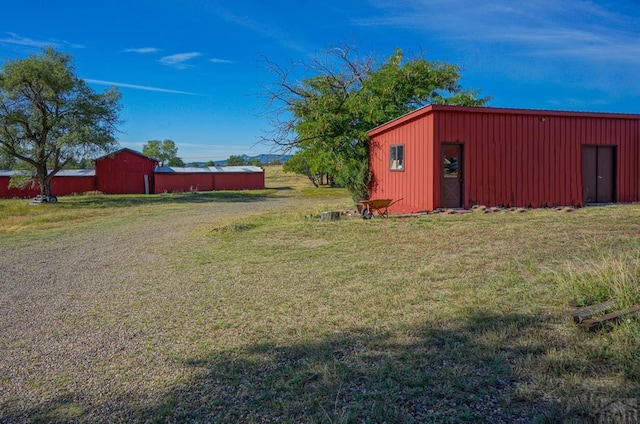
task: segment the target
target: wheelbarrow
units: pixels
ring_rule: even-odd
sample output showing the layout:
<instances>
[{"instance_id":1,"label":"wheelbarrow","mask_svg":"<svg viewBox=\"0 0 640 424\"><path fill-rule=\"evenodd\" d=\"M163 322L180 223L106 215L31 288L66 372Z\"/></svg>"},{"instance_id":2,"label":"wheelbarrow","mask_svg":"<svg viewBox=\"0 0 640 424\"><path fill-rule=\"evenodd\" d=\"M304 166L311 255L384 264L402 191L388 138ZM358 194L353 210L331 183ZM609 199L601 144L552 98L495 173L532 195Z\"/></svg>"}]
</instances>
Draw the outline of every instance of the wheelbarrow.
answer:
<instances>
[{"instance_id":1,"label":"wheelbarrow","mask_svg":"<svg viewBox=\"0 0 640 424\"><path fill-rule=\"evenodd\" d=\"M388 208L403 199L398 199L394 201L393 199L371 199L369 200L364 200L359 202L358 207L359 212L363 219L371 219L375 213L383 217L388 217Z\"/></svg>"}]
</instances>

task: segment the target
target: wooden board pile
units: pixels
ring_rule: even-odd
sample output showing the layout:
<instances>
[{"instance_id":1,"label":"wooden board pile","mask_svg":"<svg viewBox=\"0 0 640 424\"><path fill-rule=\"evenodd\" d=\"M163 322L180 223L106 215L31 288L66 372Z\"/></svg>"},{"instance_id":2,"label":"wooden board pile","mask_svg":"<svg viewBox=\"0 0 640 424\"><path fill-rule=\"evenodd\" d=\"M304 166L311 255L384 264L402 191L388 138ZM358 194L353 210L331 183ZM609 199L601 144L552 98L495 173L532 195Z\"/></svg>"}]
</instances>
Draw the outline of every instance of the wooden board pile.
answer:
<instances>
[{"instance_id":1,"label":"wooden board pile","mask_svg":"<svg viewBox=\"0 0 640 424\"><path fill-rule=\"evenodd\" d=\"M610 326L615 323L619 322L623 319L629 318L633 316L640 315L640 303L623 310L613 311L616 307L616 303L612 301L609 301L579 308L571 314L574 322L583 329L591 331L596 331ZM575 300L568 303L576 308L580 304Z\"/></svg>"}]
</instances>

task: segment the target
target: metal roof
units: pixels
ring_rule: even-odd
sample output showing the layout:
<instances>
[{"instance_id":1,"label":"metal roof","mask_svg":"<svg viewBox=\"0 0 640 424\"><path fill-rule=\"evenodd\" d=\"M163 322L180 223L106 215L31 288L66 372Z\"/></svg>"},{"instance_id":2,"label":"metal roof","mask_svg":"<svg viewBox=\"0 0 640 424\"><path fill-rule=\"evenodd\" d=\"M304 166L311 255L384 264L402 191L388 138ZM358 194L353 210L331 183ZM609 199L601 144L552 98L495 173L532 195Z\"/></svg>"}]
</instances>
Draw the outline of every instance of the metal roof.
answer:
<instances>
[{"instance_id":1,"label":"metal roof","mask_svg":"<svg viewBox=\"0 0 640 424\"><path fill-rule=\"evenodd\" d=\"M12 170L0 170L0 177L10 177L16 174L21 175L29 175L31 174L26 171L22 170L18 171Z\"/></svg>"},{"instance_id":2,"label":"metal roof","mask_svg":"<svg viewBox=\"0 0 640 424\"><path fill-rule=\"evenodd\" d=\"M55 177L91 177L95 176L95 170L83 169L75 169L71 170L61 170L56 173ZM20 175L33 175L33 173L23 170L0 170L0 176L5 177L10 177L17 174Z\"/></svg>"},{"instance_id":3,"label":"metal roof","mask_svg":"<svg viewBox=\"0 0 640 424\"><path fill-rule=\"evenodd\" d=\"M208 168L213 172L217 172L238 173L247 173L264 172L263 168L255 166L216 166Z\"/></svg>"},{"instance_id":4,"label":"metal roof","mask_svg":"<svg viewBox=\"0 0 640 424\"><path fill-rule=\"evenodd\" d=\"M143 157L152 161L159 162L159 160L155 158L146 155L138 151L128 148L122 148L120 149L115 151L94 159L94 161L98 161L104 159L108 157L112 157L122 152L129 152L136 155Z\"/></svg>"},{"instance_id":5,"label":"metal roof","mask_svg":"<svg viewBox=\"0 0 640 424\"><path fill-rule=\"evenodd\" d=\"M601 112L588 112L538 109L529 109L507 108L479 106L467 106L430 104L416 109L394 119L369 130L367 134L371 137L411 120L439 111L451 111L473 113L495 114L518 115L530 115L551 116L574 117L597 118L620 119L627 119L640 120L640 114Z\"/></svg>"},{"instance_id":6,"label":"metal roof","mask_svg":"<svg viewBox=\"0 0 640 424\"><path fill-rule=\"evenodd\" d=\"M154 172L159 173L185 174L192 173L260 173L265 171L261 167L251 166L222 166L200 167L171 167L165 166L163 167L157 167Z\"/></svg>"},{"instance_id":7,"label":"metal roof","mask_svg":"<svg viewBox=\"0 0 640 424\"><path fill-rule=\"evenodd\" d=\"M156 173L171 173L176 174L197 173L210 173L211 171L206 167L174 167L164 166L162 167L156 167L154 171Z\"/></svg>"},{"instance_id":8,"label":"metal roof","mask_svg":"<svg viewBox=\"0 0 640 424\"><path fill-rule=\"evenodd\" d=\"M56 175L56 176L63 177L70 177L95 176L95 170L84 169L80 169L76 170L76 169L71 170L73 169L65 170L60 170Z\"/></svg>"}]
</instances>

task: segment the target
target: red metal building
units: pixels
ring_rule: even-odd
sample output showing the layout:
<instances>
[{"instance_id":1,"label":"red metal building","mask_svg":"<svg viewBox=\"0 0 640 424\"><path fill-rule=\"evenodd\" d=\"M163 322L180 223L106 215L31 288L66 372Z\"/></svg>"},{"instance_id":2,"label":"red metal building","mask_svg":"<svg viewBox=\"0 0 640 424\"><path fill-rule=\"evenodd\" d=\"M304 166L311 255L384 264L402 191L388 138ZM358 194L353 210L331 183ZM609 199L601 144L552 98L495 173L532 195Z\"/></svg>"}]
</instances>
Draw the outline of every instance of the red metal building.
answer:
<instances>
[{"instance_id":1,"label":"red metal building","mask_svg":"<svg viewBox=\"0 0 640 424\"><path fill-rule=\"evenodd\" d=\"M265 189L264 168L249 166L215 167L158 167L149 174L149 163L145 160L146 156L130 151L119 151L112 157L107 157L96 160L96 170L61 170L52 180L52 192L58 196L97 190L109 194L144 194L146 189L155 193L224 190L242 190ZM40 194L39 185L34 181L24 188L8 188L11 176L17 171L0 171L0 198L29 198Z\"/></svg>"},{"instance_id":2,"label":"red metal building","mask_svg":"<svg viewBox=\"0 0 640 424\"><path fill-rule=\"evenodd\" d=\"M392 212L407 213L446 208L469 208L473 205L539 207L562 205L580 206L591 203L635 202L640 200L640 115L489 108L431 105L419 109L370 131L371 198L403 199L390 208Z\"/></svg>"},{"instance_id":3,"label":"red metal building","mask_svg":"<svg viewBox=\"0 0 640 424\"><path fill-rule=\"evenodd\" d=\"M40 194L40 190L39 185L35 180L31 180L28 185L22 188L10 188L9 185L10 180L13 174L21 171L0 171L0 198L24 198L33 197Z\"/></svg>"},{"instance_id":4,"label":"red metal building","mask_svg":"<svg viewBox=\"0 0 640 424\"><path fill-rule=\"evenodd\" d=\"M95 170L60 170L53 178L51 182L52 193L58 196L73 194L79 194L89 192L95 190Z\"/></svg>"},{"instance_id":5,"label":"red metal building","mask_svg":"<svg viewBox=\"0 0 640 424\"><path fill-rule=\"evenodd\" d=\"M157 160L144 155L142 153L129 149L125 148L95 160L96 176L96 190L108 194L135 194L154 193L153 180L154 174L154 170L158 164Z\"/></svg>"},{"instance_id":6,"label":"red metal building","mask_svg":"<svg viewBox=\"0 0 640 424\"><path fill-rule=\"evenodd\" d=\"M158 167L155 171L155 193L170 192L204 191L221 190L241 190L264 189L265 185L264 169L253 166L232 166L218 167Z\"/></svg>"},{"instance_id":7,"label":"red metal building","mask_svg":"<svg viewBox=\"0 0 640 424\"><path fill-rule=\"evenodd\" d=\"M206 167L185 167L181 168L173 167L159 167L154 170L155 189L155 193L172 192L207 191L212 191L214 186L214 177L211 171Z\"/></svg>"},{"instance_id":8,"label":"red metal building","mask_svg":"<svg viewBox=\"0 0 640 424\"><path fill-rule=\"evenodd\" d=\"M265 174L263 168L254 166L227 166L223 167L209 167L214 174L214 190L252 190L265 188Z\"/></svg>"},{"instance_id":9,"label":"red metal building","mask_svg":"<svg viewBox=\"0 0 640 424\"><path fill-rule=\"evenodd\" d=\"M51 181L51 188L54 195L58 196L83 193L95 190L95 171L91 170L61 170L55 175ZM0 198L26 198L33 197L40 194L40 186L34 179L25 188L9 188L8 185L11 177L14 173L19 171L0 171Z\"/></svg>"}]
</instances>

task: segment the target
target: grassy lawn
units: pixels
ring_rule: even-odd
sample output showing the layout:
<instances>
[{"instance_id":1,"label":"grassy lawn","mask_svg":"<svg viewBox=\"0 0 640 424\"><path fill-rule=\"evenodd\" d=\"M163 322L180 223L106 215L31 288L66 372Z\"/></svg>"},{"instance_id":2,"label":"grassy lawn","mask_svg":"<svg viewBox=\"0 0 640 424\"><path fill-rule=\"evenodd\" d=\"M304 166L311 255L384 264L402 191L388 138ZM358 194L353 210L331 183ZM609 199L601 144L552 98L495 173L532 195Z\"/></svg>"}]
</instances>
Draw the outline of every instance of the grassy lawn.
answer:
<instances>
[{"instance_id":1,"label":"grassy lawn","mask_svg":"<svg viewBox=\"0 0 640 424\"><path fill-rule=\"evenodd\" d=\"M583 208L573 212L535 210L524 213L502 212L363 220L349 217L333 222L318 222L319 211L353 207L344 190L308 187L305 181L270 168L265 191L145 196L83 196L63 198L58 206L26 207L24 201L0 200L0 246L8 253L13 246L51 238L69 238L131 228L162 217L168 221L200 211L210 203L221 204L230 211L190 223L171 244L154 247L157 262L139 265L139 281L99 281L110 286L109 299L88 296L82 313L64 321L69 331L119 331L141 339L138 349L128 352L109 349L80 370L68 368L45 378L33 371L22 395L47 396L20 416L17 396L0 398L0 422L28 416L31 421L252 422L568 422L617 418L610 403L617 401L637 406L640 390L640 324L633 319L608 331L587 333L571 323L568 301L574 298L615 299L623 306L636 300L629 293L640 293L640 205ZM83 378L110 381L109 391L91 394L83 391ZM262 202L290 202L276 212L244 206ZM0 342L18 352L17 341L0 338ZM18 377L0 374L0 388ZM120 400L113 408L103 397ZM138 397L132 387L146 392Z\"/></svg>"}]
</instances>

